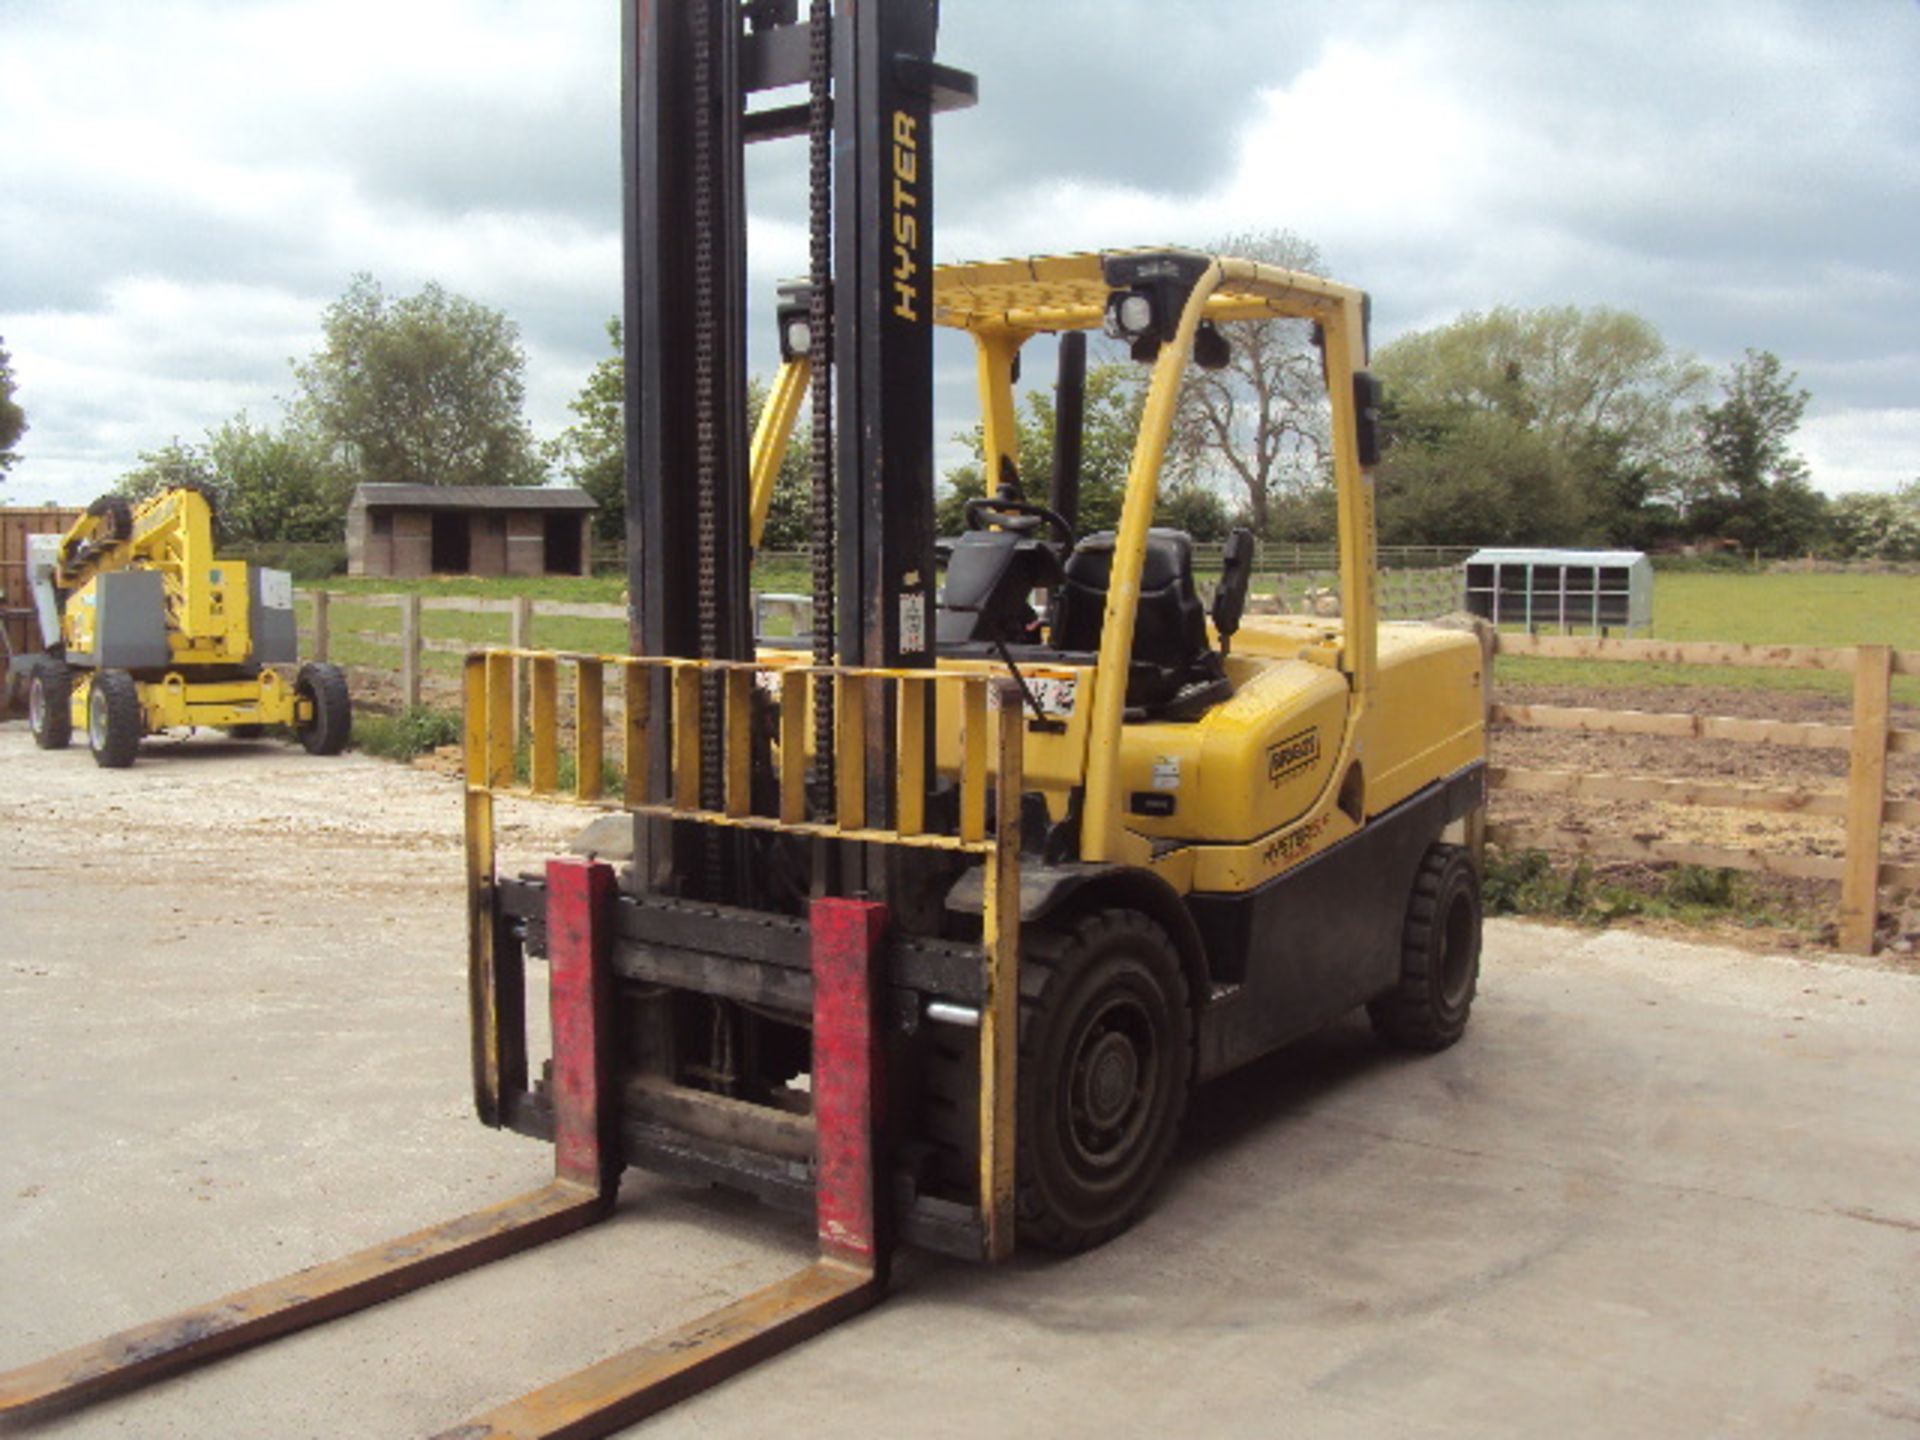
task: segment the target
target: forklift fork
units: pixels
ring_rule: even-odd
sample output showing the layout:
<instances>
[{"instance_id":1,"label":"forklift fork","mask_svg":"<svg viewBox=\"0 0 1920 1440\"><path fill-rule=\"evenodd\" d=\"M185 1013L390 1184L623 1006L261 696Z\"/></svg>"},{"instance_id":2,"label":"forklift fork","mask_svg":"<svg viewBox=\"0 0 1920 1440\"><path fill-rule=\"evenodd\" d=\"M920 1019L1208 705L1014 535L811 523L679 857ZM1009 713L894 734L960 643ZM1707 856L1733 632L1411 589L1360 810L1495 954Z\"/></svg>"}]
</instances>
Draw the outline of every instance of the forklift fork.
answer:
<instances>
[{"instance_id":1,"label":"forklift fork","mask_svg":"<svg viewBox=\"0 0 1920 1440\"><path fill-rule=\"evenodd\" d=\"M556 1178L537 1191L68 1351L0 1376L0 1419L68 1409L397 1296L591 1224L611 1212L621 1170L613 1069L610 946L615 876L604 863L556 858L548 866ZM829 897L812 908L814 1001L819 1258L812 1266L772 1286L443 1433L443 1440L600 1436L647 1416L858 1313L885 1293L888 1250L881 1232L875 1149L876 1039L873 1007L886 918L884 905Z\"/></svg>"}]
</instances>

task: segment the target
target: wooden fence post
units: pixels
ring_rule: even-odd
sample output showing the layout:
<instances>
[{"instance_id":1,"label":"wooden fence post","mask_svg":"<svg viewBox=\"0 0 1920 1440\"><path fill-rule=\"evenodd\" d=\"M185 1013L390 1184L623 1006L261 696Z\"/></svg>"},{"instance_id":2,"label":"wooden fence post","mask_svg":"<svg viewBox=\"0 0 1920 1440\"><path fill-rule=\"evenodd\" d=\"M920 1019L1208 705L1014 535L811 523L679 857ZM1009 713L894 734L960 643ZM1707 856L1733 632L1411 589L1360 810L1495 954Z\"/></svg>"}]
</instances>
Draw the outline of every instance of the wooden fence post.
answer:
<instances>
[{"instance_id":1,"label":"wooden fence post","mask_svg":"<svg viewBox=\"0 0 1920 1440\"><path fill-rule=\"evenodd\" d=\"M330 593L322 589L311 592L313 624L311 658L323 662L329 660L330 638Z\"/></svg>"},{"instance_id":2,"label":"wooden fence post","mask_svg":"<svg viewBox=\"0 0 1920 1440\"><path fill-rule=\"evenodd\" d=\"M422 660L423 656L422 597L416 593L403 596L401 602L401 684L404 707L411 709L420 706L422 697Z\"/></svg>"},{"instance_id":3,"label":"wooden fence post","mask_svg":"<svg viewBox=\"0 0 1920 1440\"><path fill-rule=\"evenodd\" d=\"M532 648L533 614L533 599L526 595L514 596L510 624L510 647L523 652ZM513 709L516 741L524 729L527 710L528 682L528 667L524 661L516 660L513 666Z\"/></svg>"},{"instance_id":4,"label":"wooden fence post","mask_svg":"<svg viewBox=\"0 0 1920 1440\"><path fill-rule=\"evenodd\" d=\"M1838 942L1841 950L1869 956L1873 951L1878 915L1878 891L1890 708L1891 647L1883 644L1857 646L1847 799L1846 845Z\"/></svg>"}]
</instances>

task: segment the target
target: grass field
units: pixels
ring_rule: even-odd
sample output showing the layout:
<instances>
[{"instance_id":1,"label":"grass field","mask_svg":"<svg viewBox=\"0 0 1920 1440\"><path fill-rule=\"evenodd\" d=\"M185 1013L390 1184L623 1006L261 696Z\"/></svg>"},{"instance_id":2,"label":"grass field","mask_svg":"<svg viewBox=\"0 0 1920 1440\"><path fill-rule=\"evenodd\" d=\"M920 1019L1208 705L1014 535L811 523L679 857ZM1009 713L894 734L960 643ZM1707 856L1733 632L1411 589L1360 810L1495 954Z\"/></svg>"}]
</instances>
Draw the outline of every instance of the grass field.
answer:
<instances>
[{"instance_id":1,"label":"grass field","mask_svg":"<svg viewBox=\"0 0 1920 1440\"><path fill-rule=\"evenodd\" d=\"M1920 577L1903 575L1661 572L1654 581L1654 637L1662 639L1840 646L1876 642L1920 651ZM431 596L501 599L524 593L540 600L618 605L625 586L617 576L588 579L497 580L464 578L406 581L383 579L329 581L333 655L345 664L397 669L399 614L391 605L355 603L353 596L416 592ZM1851 681L1842 673L1502 657L1497 674L1505 681L1593 686L1702 685L1848 692ZM625 626L619 621L540 616L536 621L534 641L543 648L615 653L625 650ZM422 620L429 639L476 645L508 643L509 621L505 614L460 614L428 610ZM805 572L788 565L755 574L756 590L805 593ZM459 656L430 652L425 659L430 673L455 674ZM1895 699L1920 704L1920 678L1896 679ZM1271 582L1256 579L1255 594L1271 593ZM311 626L310 604L302 602L302 626Z\"/></svg>"},{"instance_id":2,"label":"grass field","mask_svg":"<svg viewBox=\"0 0 1920 1440\"><path fill-rule=\"evenodd\" d=\"M1654 639L1827 646L1886 643L1898 649L1920 650L1920 576L1878 574L1704 573L1657 573L1654 582ZM1600 686L1699 685L1850 692L1851 680L1846 673L1504 657L1497 661L1500 680ZM1895 681L1895 698L1920 704L1920 680L1903 676Z\"/></svg>"}]
</instances>

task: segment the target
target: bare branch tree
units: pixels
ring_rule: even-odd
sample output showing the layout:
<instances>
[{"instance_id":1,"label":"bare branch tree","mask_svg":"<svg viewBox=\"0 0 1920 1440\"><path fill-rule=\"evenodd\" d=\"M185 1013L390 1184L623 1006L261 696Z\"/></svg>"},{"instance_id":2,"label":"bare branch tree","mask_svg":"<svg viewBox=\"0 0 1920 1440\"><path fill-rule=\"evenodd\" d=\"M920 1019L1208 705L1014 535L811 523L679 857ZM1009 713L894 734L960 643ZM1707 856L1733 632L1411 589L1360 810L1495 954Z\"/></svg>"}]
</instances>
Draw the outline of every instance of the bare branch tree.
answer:
<instances>
[{"instance_id":1,"label":"bare branch tree","mask_svg":"<svg viewBox=\"0 0 1920 1440\"><path fill-rule=\"evenodd\" d=\"M1326 485L1330 442L1329 415L1319 354L1312 344L1311 327L1299 320L1277 320L1229 323L1220 327L1232 350L1226 367L1216 370L1192 369L1188 375L1176 415L1170 457L1177 472L1190 482L1225 487L1242 497L1246 518L1259 535L1270 535L1280 502L1308 500ZM1317 246L1287 230L1228 235L1206 248L1216 253L1258 260L1307 273L1323 273Z\"/></svg>"}]
</instances>

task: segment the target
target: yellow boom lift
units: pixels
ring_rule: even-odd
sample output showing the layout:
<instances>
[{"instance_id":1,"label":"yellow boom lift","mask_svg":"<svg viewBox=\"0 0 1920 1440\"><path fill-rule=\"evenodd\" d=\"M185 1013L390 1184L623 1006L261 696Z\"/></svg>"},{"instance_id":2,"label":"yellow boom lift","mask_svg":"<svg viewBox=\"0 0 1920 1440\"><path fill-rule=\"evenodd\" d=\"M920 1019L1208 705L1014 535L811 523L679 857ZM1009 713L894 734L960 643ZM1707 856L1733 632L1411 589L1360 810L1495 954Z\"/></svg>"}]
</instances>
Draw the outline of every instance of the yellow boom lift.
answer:
<instances>
[{"instance_id":1,"label":"yellow boom lift","mask_svg":"<svg viewBox=\"0 0 1920 1440\"><path fill-rule=\"evenodd\" d=\"M285 726L314 754L336 754L347 744L351 704L344 675L334 664L299 665L292 583L287 573L215 555L212 507L198 488L166 488L137 506L116 495L97 500L56 543L36 547L29 570L43 634L59 638L45 655L32 657L27 680L29 727L41 748L64 749L77 725L85 730L95 762L111 769L132 765L143 736L173 727L219 727L240 738Z\"/></svg>"},{"instance_id":2,"label":"yellow boom lift","mask_svg":"<svg viewBox=\"0 0 1920 1440\"><path fill-rule=\"evenodd\" d=\"M1239 258L1160 248L935 268L930 255L933 112L969 101L972 78L933 63L936 0L814 1L804 22L791 0L627 0L627 460L632 644L627 654L486 651L466 661L465 799L473 1085L480 1120L553 1143L554 1181L527 1195L0 1376L0 1412L75 1403L319 1321L587 1225L609 1212L628 1166L742 1189L813 1224L819 1259L786 1280L444 1432L464 1438L605 1435L877 1302L900 1243L997 1263L1021 1244L1072 1252L1116 1237L1149 1206L1183 1118L1210 1080L1362 1006L1388 1043L1436 1051L1463 1035L1479 976L1480 877L1463 832L1484 801L1481 653L1472 635L1377 621L1371 475L1379 438L1365 295L1348 285ZM1180 390L1191 365L1219 365L1246 323L1310 328L1324 358L1342 577L1340 618L1246 617L1253 537L1231 539L1211 605L1201 602L1190 537L1152 524ZM810 138L812 270L777 309L783 368L751 446L745 408L745 142L804 133ZM1144 406L1116 529L1078 534L1073 463L1086 333L1102 329L1147 368ZM812 402L812 633L785 641L752 634L748 565L788 435ZM972 337L991 493L970 505L966 532L935 543L931 334L937 325ZM601 809L616 839L527 876L496 868L493 806L506 791ZM1014 413L1020 355L1059 346L1062 450L1046 504L1024 492ZM544 961L552 1061L530 1062L528 961ZM760 92L802 83L806 104L746 104Z\"/></svg>"}]
</instances>

